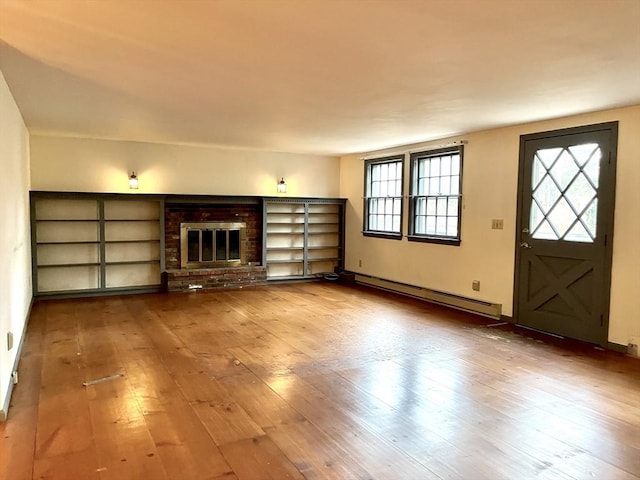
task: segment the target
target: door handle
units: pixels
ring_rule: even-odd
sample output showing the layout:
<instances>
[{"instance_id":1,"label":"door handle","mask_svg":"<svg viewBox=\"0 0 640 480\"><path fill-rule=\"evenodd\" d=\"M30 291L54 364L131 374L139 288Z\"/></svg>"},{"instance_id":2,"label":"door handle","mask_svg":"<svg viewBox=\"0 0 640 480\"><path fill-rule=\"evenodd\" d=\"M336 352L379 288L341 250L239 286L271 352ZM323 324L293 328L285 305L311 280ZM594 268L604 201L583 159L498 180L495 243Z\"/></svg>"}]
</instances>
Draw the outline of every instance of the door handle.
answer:
<instances>
[{"instance_id":1,"label":"door handle","mask_svg":"<svg viewBox=\"0 0 640 480\"><path fill-rule=\"evenodd\" d=\"M531 249L532 247L526 242L521 242L520 247L525 248Z\"/></svg>"}]
</instances>

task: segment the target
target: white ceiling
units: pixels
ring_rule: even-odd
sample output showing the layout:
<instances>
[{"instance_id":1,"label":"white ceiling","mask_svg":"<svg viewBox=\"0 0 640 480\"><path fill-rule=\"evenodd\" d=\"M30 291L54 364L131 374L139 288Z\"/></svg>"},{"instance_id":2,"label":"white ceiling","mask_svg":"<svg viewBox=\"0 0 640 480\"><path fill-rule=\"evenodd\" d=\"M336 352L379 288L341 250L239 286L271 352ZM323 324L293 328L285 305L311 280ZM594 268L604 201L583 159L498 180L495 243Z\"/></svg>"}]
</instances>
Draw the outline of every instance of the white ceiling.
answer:
<instances>
[{"instance_id":1,"label":"white ceiling","mask_svg":"<svg viewBox=\"0 0 640 480\"><path fill-rule=\"evenodd\" d=\"M156 142L208 144L304 153L338 154L373 150L506 125L640 103L640 0L103 0L0 0L0 66L31 133L37 133Z\"/></svg>"}]
</instances>

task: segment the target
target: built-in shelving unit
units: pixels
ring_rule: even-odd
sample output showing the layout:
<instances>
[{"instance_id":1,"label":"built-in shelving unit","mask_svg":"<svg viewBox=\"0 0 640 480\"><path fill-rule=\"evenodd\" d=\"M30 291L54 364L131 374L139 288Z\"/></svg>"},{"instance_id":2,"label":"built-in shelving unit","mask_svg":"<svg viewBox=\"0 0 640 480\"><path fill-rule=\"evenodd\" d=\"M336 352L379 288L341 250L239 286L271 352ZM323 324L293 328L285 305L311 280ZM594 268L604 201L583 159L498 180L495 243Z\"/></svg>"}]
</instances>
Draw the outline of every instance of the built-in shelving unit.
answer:
<instances>
[{"instance_id":1,"label":"built-in shelving unit","mask_svg":"<svg viewBox=\"0 0 640 480\"><path fill-rule=\"evenodd\" d=\"M267 267L267 279L274 280L312 278L325 273L331 273L343 266L343 220L344 200L294 199L267 199L264 203L264 221L263 262Z\"/></svg>"},{"instance_id":2,"label":"built-in shelving unit","mask_svg":"<svg viewBox=\"0 0 640 480\"><path fill-rule=\"evenodd\" d=\"M155 290L160 289L162 264L162 237L163 207L161 199L127 196L33 192L31 200L34 295L38 296L104 292L142 289Z\"/></svg>"}]
</instances>

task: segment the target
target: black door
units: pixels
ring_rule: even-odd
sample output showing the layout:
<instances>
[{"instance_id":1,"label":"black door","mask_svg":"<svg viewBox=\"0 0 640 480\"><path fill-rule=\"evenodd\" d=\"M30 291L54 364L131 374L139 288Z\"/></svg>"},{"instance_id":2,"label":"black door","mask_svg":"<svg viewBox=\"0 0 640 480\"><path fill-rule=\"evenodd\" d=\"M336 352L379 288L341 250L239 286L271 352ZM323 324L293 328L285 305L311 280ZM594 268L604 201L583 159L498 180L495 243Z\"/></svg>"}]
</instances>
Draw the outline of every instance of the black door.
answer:
<instances>
[{"instance_id":1,"label":"black door","mask_svg":"<svg viewBox=\"0 0 640 480\"><path fill-rule=\"evenodd\" d=\"M617 122L522 136L520 147L515 295L515 319L518 324L546 332L599 344L607 343L615 184L615 173L617 138Z\"/></svg>"}]
</instances>

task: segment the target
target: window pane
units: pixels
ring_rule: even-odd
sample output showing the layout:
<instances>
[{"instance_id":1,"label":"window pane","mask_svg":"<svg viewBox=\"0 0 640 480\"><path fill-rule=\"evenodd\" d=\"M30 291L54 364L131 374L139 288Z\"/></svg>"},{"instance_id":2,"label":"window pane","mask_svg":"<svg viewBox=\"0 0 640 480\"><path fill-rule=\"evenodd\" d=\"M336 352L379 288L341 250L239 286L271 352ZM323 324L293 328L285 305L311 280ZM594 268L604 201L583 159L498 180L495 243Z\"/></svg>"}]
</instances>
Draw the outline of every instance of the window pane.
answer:
<instances>
[{"instance_id":1,"label":"window pane","mask_svg":"<svg viewBox=\"0 0 640 480\"><path fill-rule=\"evenodd\" d=\"M451 171L451 157L449 156L443 156L441 162L441 174L442 176L446 176L450 175Z\"/></svg>"},{"instance_id":2,"label":"window pane","mask_svg":"<svg viewBox=\"0 0 640 480\"><path fill-rule=\"evenodd\" d=\"M426 233L425 230L425 217L423 216L420 216L416 217L415 231L414 233L418 234L422 234Z\"/></svg>"},{"instance_id":3,"label":"window pane","mask_svg":"<svg viewBox=\"0 0 640 480\"><path fill-rule=\"evenodd\" d=\"M452 156L451 163L451 174L454 175L459 175L460 171L460 156L458 155L454 155L456 156Z\"/></svg>"},{"instance_id":4,"label":"window pane","mask_svg":"<svg viewBox=\"0 0 640 480\"><path fill-rule=\"evenodd\" d=\"M447 176L445 176L440 178L440 194L445 195L449 195L451 192L450 183L451 185L451 177Z\"/></svg>"},{"instance_id":5,"label":"window pane","mask_svg":"<svg viewBox=\"0 0 640 480\"><path fill-rule=\"evenodd\" d=\"M439 187L439 178L437 177L431 177L429 181L429 195L438 195L440 194Z\"/></svg>"},{"instance_id":6,"label":"window pane","mask_svg":"<svg viewBox=\"0 0 640 480\"><path fill-rule=\"evenodd\" d=\"M451 192L449 192L453 195L457 195L460 193L459 188L460 177L458 176L452 176L451 179Z\"/></svg>"},{"instance_id":7,"label":"window pane","mask_svg":"<svg viewBox=\"0 0 640 480\"><path fill-rule=\"evenodd\" d=\"M400 230L400 217L398 216L393 216L393 231L399 232Z\"/></svg>"},{"instance_id":8,"label":"window pane","mask_svg":"<svg viewBox=\"0 0 640 480\"><path fill-rule=\"evenodd\" d=\"M457 216L458 214L458 198L456 197L450 197L448 200L448 210L447 214L450 216Z\"/></svg>"},{"instance_id":9,"label":"window pane","mask_svg":"<svg viewBox=\"0 0 640 480\"><path fill-rule=\"evenodd\" d=\"M436 234L439 235L446 235L446 217L436 217Z\"/></svg>"},{"instance_id":10,"label":"window pane","mask_svg":"<svg viewBox=\"0 0 640 480\"><path fill-rule=\"evenodd\" d=\"M440 175L440 159L441 158L438 157L430 159L430 163L431 164L430 175L432 177L436 177Z\"/></svg>"},{"instance_id":11,"label":"window pane","mask_svg":"<svg viewBox=\"0 0 640 480\"><path fill-rule=\"evenodd\" d=\"M380 180L382 181L386 181L388 178L388 164L381 164L380 167Z\"/></svg>"},{"instance_id":12,"label":"window pane","mask_svg":"<svg viewBox=\"0 0 640 480\"><path fill-rule=\"evenodd\" d=\"M381 180L380 179L380 165L372 165L371 167L372 173L371 177L373 182Z\"/></svg>"},{"instance_id":13,"label":"window pane","mask_svg":"<svg viewBox=\"0 0 640 480\"><path fill-rule=\"evenodd\" d=\"M446 216L447 212L447 199L442 197L437 199L437 215L440 216Z\"/></svg>"},{"instance_id":14,"label":"window pane","mask_svg":"<svg viewBox=\"0 0 640 480\"><path fill-rule=\"evenodd\" d=\"M431 197L427 199L427 214L430 215L435 215L436 211L436 198Z\"/></svg>"},{"instance_id":15,"label":"window pane","mask_svg":"<svg viewBox=\"0 0 640 480\"><path fill-rule=\"evenodd\" d=\"M427 216L426 219L426 234L435 234L436 230L436 223L435 216Z\"/></svg>"},{"instance_id":16,"label":"window pane","mask_svg":"<svg viewBox=\"0 0 640 480\"><path fill-rule=\"evenodd\" d=\"M448 217L447 220L447 233L445 233L449 236L457 236L457 218L455 217Z\"/></svg>"}]
</instances>

